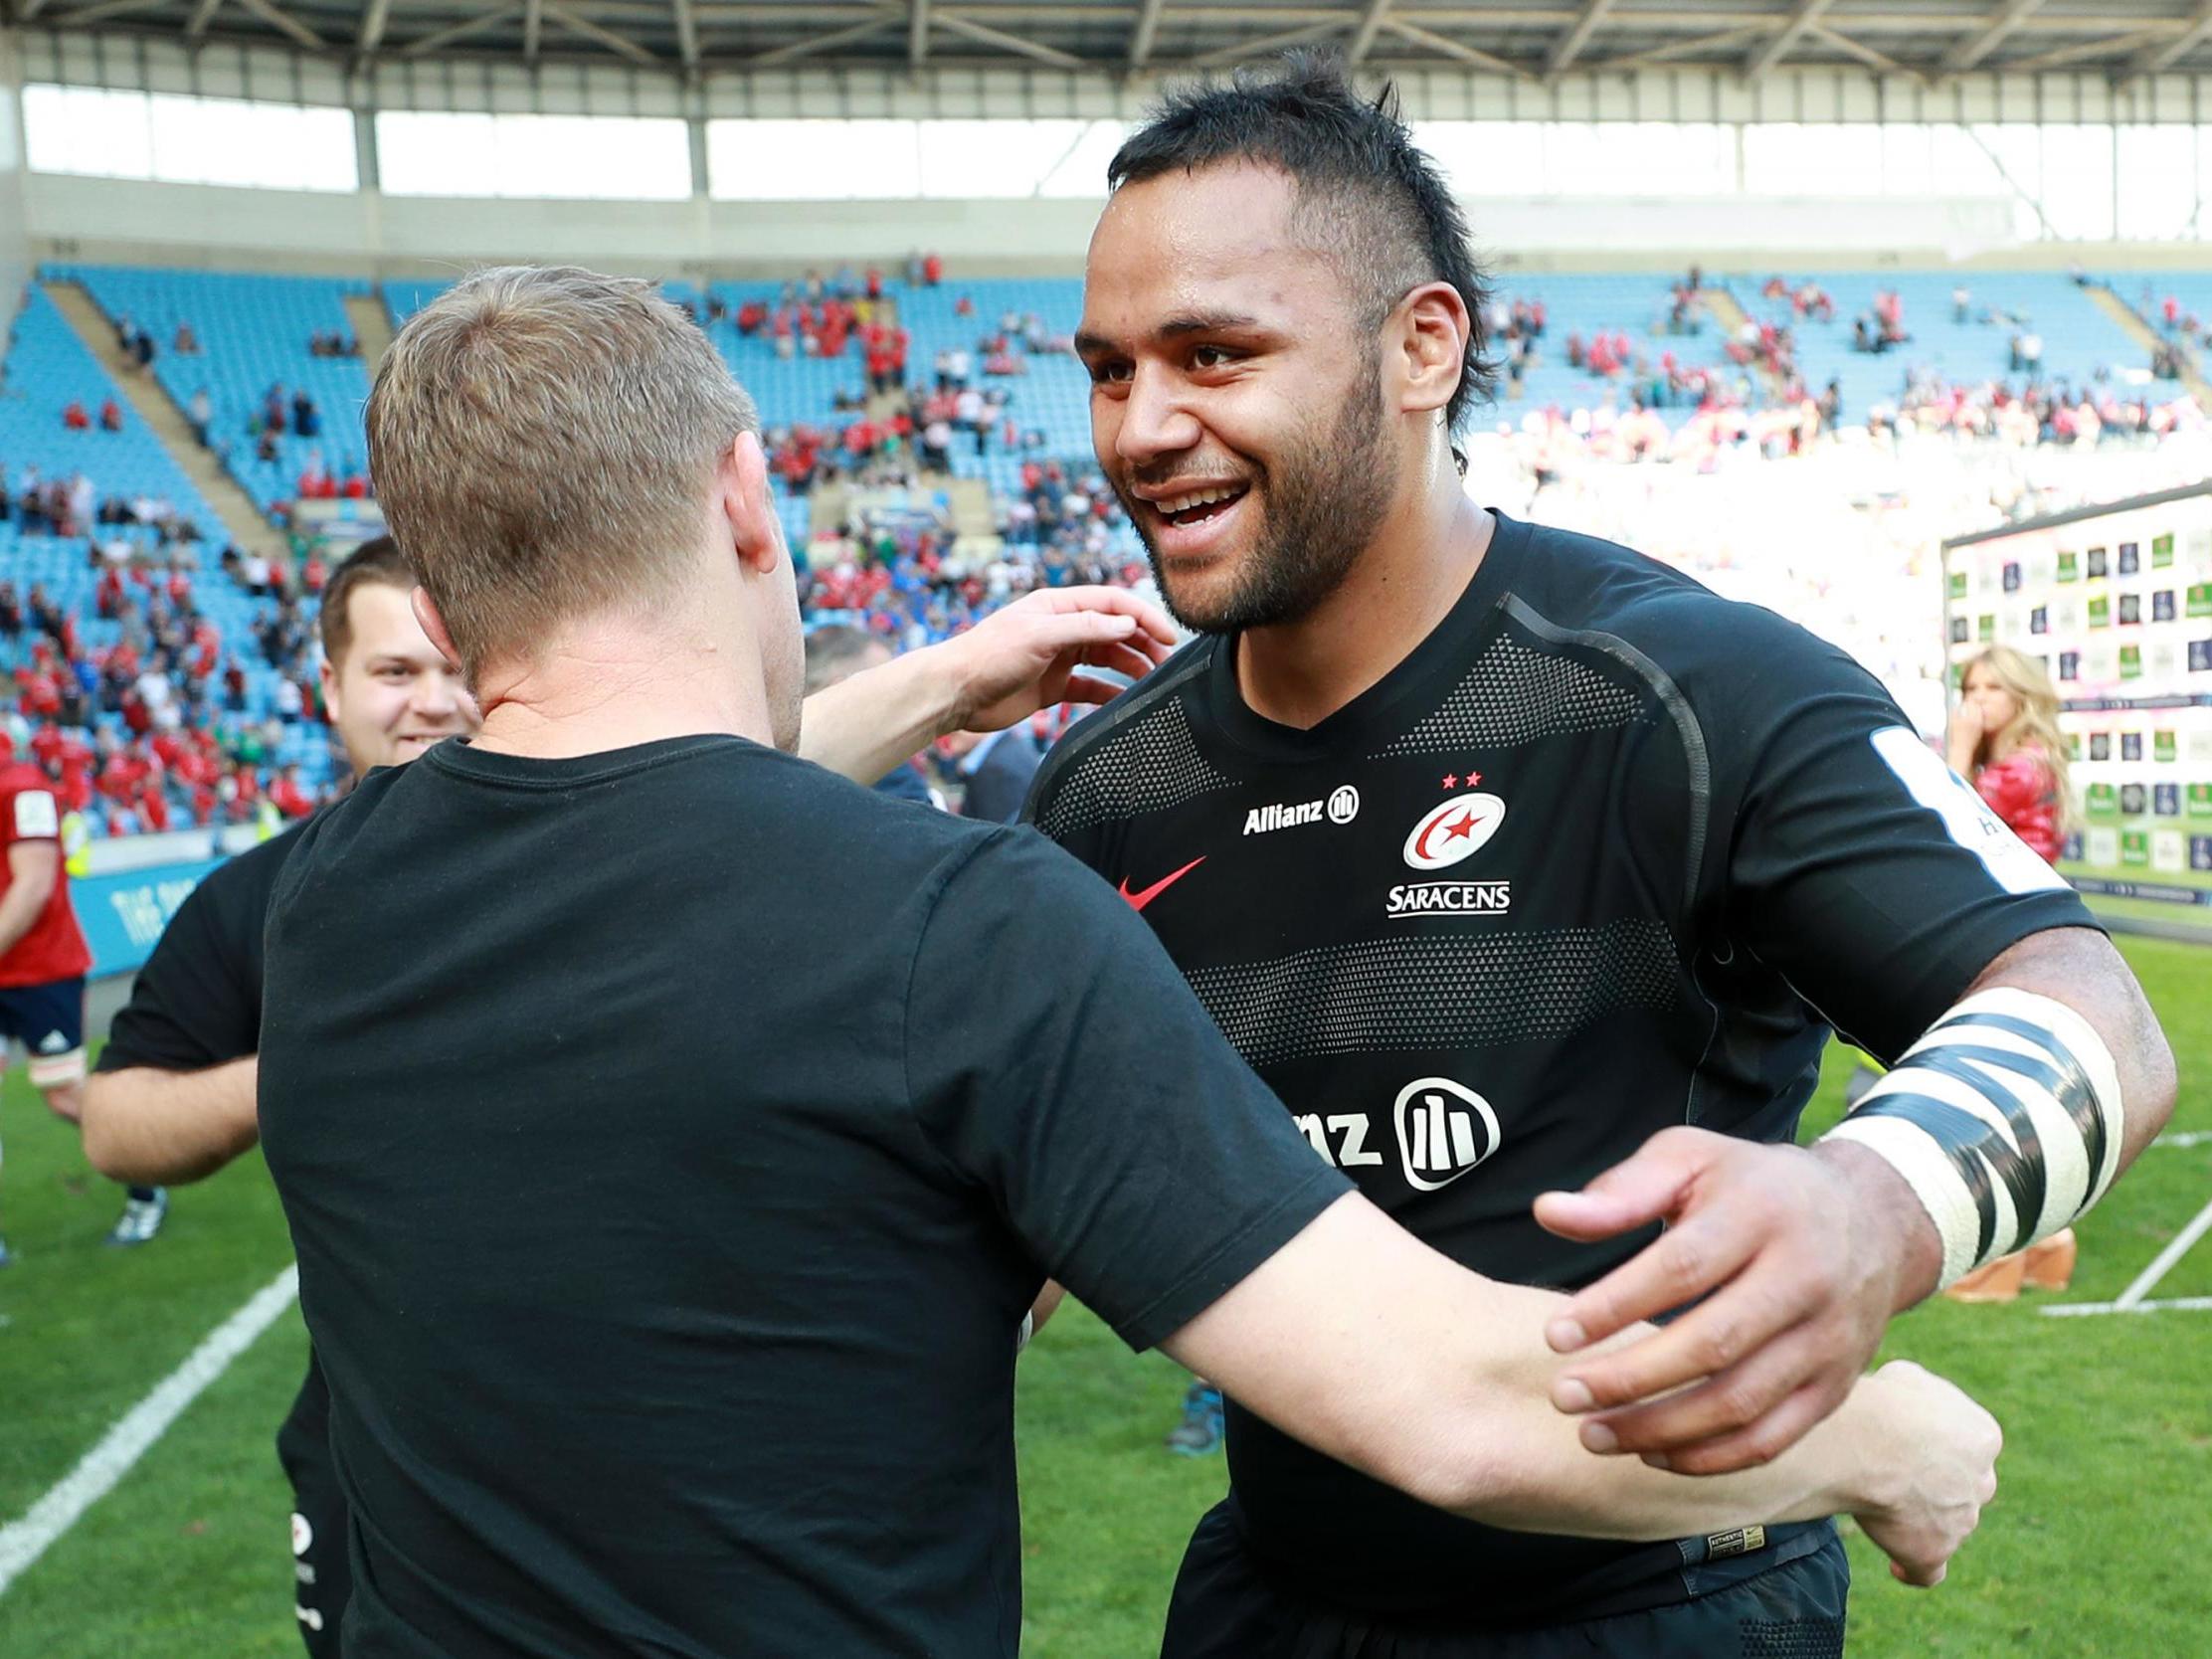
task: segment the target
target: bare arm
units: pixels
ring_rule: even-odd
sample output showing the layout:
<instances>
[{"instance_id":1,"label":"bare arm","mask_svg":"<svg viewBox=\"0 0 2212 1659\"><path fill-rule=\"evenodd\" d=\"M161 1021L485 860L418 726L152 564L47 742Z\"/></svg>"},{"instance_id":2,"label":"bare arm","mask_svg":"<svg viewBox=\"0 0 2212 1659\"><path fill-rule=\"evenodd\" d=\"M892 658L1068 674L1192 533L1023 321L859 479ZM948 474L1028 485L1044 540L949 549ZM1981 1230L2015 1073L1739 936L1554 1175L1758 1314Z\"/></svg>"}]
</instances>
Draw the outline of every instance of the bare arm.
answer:
<instances>
[{"instance_id":1,"label":"bare arm","mask_svg":"<svg viewBox=\"0 0 2212 1659\"><path fill-rule=\"evenodd\" d=\"M960 730L995 731L1061 701L1102 703L1118 691L1118 684L1080 671L1086 666L1108 668L1136 679L1166 657L1176 639L1166 615L1123 589L1072 588L1033 593L952 640L917 650L820 691L805 702L799 754L855 782L872 783L938 737Z\"/></svg>"},{"instance_id":2,"label":"bare arm","mask_svg":"<svg viewBox=\"0 0 2212 1659\"><path fill-rule=\"evenodd\" d=\"M20 840L10 844L7 853L11 881L5 893L0 895L0 956L13 949L35 923L51 897L58 875L60 863L60 843L48 840Z\"/></svg>"},{"instance_id":3,"label":"bare arm","mask_svg":"<svg viewBox=\"0 0 2212 1659\"><path fill-rule=\"evenodd\" d=\"M94 1075L89 1081L83 1120L86 1155L99 1173L121 1182L154 1185L179 1185L206 1178L254 1146L258 1139L257 1098L258 1056L252 1055L199 1071L171 1072L143 1065Z\"/></svg>"},{"instance_id":4,"label":"bare arm","mask_svg":"<svg viewBox=\"0 0 2212 1659\"><path fill-rule=\"evenodd\" d=\"M1749 1524L1858 1513L1918 1581L1933 1581L1994 1483L1995 1424L1960 1393L1912 1367L1864 1381L1838 1413L1787 1454L1744 1473L1693 1480L1632 1459L1595 1457L1578 1443L1573 1422L1551 1407L1548 1390L1563 1363L1548 1350L1542 1332L1565 1298L1479 1278L1411 1237L1362 1198L1346 1197L1164 1345L1171 1355L1291 1435L1435 1505L1492 1525L1605 1538L1661 1539Z\"/></svg>"},{"instance_id":5,"label":"bare arm","mask_svg":"<svg viewBox=\"0 0 2212 1659\"><path fill-rule=\"evenodd\" d=\"M1574 1365L1557 1396L1564 1409L1610 1408L1600 1421L1607 1439L1623 1451L1670 1451L1678 1468L1721 1471L1776 1452L1829 1409L1875 1352L1891 1315L1925 1300L1939 1279L1943 1245L1936 1225L1897 1170L1863 1146L1827 1141L1812 1149L1758 1146L1689 1129L1672 1129L1576 1195L1545 1195L1537 1208L1546 1225L1576 1238L1605 1236L1664 1217L1669 1228L1655 1244L1571 1300L1554 1337L1567 1351L1721 1289L1649 1341ZM1973 982L1968 994L2008 987L2048 997L2083 1015L2113 1055L2122 1102L2120 1166L2123 1171L2170 1121L2178 1087L2171 1050L2134 977L2107 937L2089 928L2064 927L2034 933L1997 955Z\"/></svg>"}]
</instances>

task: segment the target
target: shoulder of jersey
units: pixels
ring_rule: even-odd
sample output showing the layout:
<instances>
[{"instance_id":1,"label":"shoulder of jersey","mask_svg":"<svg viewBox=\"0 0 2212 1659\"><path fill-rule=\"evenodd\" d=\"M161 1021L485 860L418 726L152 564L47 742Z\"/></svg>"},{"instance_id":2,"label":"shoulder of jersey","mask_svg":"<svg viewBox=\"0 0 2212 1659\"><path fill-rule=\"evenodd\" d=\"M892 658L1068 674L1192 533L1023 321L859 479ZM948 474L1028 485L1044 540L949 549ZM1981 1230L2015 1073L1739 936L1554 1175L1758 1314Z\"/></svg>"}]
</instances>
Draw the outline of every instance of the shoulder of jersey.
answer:
<instances>
[{"instance_id":1,"label":"shoulder of jersey","mask_svg":"<svg viewBox=\"0 0 2212 1659\"><path fill-rule=\"evenodd\" d=\"M1672 675L1717 666L1745 667L1799 645L1821 648L1815 636L1764 607L1724 597L1683 571L1620 544L1573 532L1545 529L1546 546L1523 564L1514 599L1541 623L1567 634L1586 633L1629 645Z\"/></svg>"},{"instance_id":2,"label":"shoulder of jersey","mask_svg":"<svg viewBox=\"0 0 2212 1659\"><path fill-rule=\"evenodd\" d=\"M1041 805L1094 755L1100 744L1173 697L1185 691L1207 667L1217 639L1202 635L1183 646L1140 682L1078 722L1053 746L1033 779L1022 821L1033 822Z\"/></svg>"}]
</instances>

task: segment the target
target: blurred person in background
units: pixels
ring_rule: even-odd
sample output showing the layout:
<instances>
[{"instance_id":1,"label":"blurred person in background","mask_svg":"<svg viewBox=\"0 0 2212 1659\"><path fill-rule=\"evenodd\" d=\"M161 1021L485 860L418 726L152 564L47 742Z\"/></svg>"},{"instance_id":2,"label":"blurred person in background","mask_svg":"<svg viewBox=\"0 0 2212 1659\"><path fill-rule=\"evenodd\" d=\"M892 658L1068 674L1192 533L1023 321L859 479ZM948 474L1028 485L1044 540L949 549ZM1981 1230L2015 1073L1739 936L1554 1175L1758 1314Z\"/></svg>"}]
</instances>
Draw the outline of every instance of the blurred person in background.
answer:
<instances>
[{"instance_id":1,"label":"blurred person in background","mask_svg":"<svg viewBox=\"0 0 2212 1659\"><path fill-rule=\"evenodd\" d=\"M1969 781L1999 819L2044 860L2056 863L2063 847L2070 798L2066 744L2058 729L2059 693L2047 674L2030 658L2010 645L1993 645L1971 660L1965 669L1959 702L1946 731L1946 758L1952 770Z\"/></svg>"},{"instance_id":2,"label":"blurred person in background","mask_svg":"<svg viewBox=\"0 0 2212 1659\"><path fill-rule=\"evenodd\" d=\"M1969 781L1993 813L2035 853L2055 864L2060 857L2072 809L2066 743L2056 724L2061 700L2055 684L2035 661L2011 645L1993 645L1973 658L1965 668L1959 702L1948 724L1945 755L1952 770ZM2075 1231L2068 1227L2028 1248L1987 1264L1951 1286L1945 1295L1963 1303L2014 1301L2023 1286L2063 1291L2070 1283L2079 1253Z\"/></svg>"},{"instance_id":3,"label":"blurred person in background","mask_svg":"<svg viewBox=\"0 0 2212 1659\"><path fill-rule=\"evenodd\" d=\"M5 870L0 872L0 1043L19 1040L27 1053L30 1080L55 1115L76 1124L83 1116L86 1063L84 1043L85 978L92 960L71 902L60 804L41 767L19 759L0 769L0 846L5 848ZM107 1242L132 1246L154 1237L165 1210L165 1197L158 1189L133 1188ZM0 1240L0 1266L13 1261L5 1243Z\"/></svg>"}]
</instances>

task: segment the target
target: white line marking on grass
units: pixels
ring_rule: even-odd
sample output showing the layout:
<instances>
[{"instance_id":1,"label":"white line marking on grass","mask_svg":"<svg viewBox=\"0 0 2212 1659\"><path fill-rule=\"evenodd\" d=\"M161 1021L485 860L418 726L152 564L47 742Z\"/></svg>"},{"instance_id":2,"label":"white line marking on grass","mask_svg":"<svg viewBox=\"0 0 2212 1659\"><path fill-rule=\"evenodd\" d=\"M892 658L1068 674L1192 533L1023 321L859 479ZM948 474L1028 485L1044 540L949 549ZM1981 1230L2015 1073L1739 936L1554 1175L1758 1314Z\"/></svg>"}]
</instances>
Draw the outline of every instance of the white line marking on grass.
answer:
<instances>
[{"instance_id":1,"label":"white line marking on grass","mask_svg":"<svg viewBox=\"0 0 2212 1659\"><path fill-rule=\"evenodd\" d=\"M2208 1203L2192 1220L2158 1255L2153 1261L2116 1300L2120 1308L2128 1308L2140 1303L2170 1269L2212 1226L2212 1201Z\"/></svg>"},{"instance_id":2,"label":"white line marking on grass","mask_svg":"<svg viewBox=\"0 0 2212 1659\"><path fill-rule=\"evenodd\" d=\"M165 1379L131 1408L72 1470L20 1519L0 1529L0 1595L119 1480L183 1412L293 1301L296 1293L296 1266L289 1266L218 1327Z\"/></svg>"},{"instance_id":3,"label":"white line marking on grass","mask_svg":"<svg viewBox=\"0 0 2212 1659\"><path fill-rule=\"evenodd\" d=\"M2153 1142L2153 1146L2172 1148L2189 1148L2212 1143L2212 1132L2199 1131L2162 1135Z\"/></svg>"},{"instance_id":4,"label":"white line marking on grass","mask_svg":"<svg viewBox=\"0 0 2212 1659\"><path fill-rule=\"evenodd\" d=\"M2165 1311L2212 1311L2212 1297L2190 1297L2164 1300L2149 1300L2123 1305L2117 1302L2046 1306L2040 1310L2044 1315L2058 1317L2121 1314L2146 1314Z\"/></svg>"}]
</instances>

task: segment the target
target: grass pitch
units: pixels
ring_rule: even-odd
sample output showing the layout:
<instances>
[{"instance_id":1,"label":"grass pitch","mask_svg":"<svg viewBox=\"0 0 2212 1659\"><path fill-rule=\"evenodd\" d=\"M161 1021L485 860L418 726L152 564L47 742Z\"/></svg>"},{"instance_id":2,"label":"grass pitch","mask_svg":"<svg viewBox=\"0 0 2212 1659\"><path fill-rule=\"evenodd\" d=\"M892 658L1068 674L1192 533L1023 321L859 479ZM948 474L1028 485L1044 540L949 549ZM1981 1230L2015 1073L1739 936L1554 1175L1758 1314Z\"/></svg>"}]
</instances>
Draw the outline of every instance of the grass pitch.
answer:
<instances>
[{"instance_id":1,"label":"grass pitch","mask_svg":"<svg viewBox=\"0 0 2212 1659\"><path fill-rule=\"evenodd\" d=\"M1897 1322L1887 1352L1941 1370L1986 1402L2008 1431L2001 1497L1939 1590L1912 1592L1890 1581L1876 1553L1854 1539L1853 1653L2070 1659L2087 1654L2198 1659L2212 1648L2212 1312L2050 1320L2033 1297L2006 1308L1935 1304ZM0 1281L0 1524L19 1516L214 1327L278 1272L289 1255L281 1215L258 1158L176 1196L169 1226L154 1246L122 1252L99 1247L121 1194L89 1172L71 1130L49 1119L17 1069L0 1100L8 1159L0 1188L0 1230L23 1258ZM0 1654L12 1659L233 1659L301 1653L289 1613L288 1501L271 1442L304 1368L305 1337L294 1312L278 1322L194 1403L138 1465L0 1598ZM1028 1609L1024 1653L1044 1659L1139 1659L1154 1651L1169 1585L1191 1524L1224 1487L1220 1461L1185 1462L1160 1450L1185 1382L1169 1361L1129 1356L1087 1312L1068 1308L1022 1362L1020 1432ZM2212 1141L2188 1148L2154 1148L2081 1229L2082 1261L2069 1301L2110 1301L2212 1197ZM2197 947L2140 940L2123 946L2159 1010L2182 1064L2183 1094L2174 1131L2212 1131L2212 954ZM2212 1296L2212 1238L2160 1283L2154 1297ZM1807 1133L1833 1122L1851 1056L1833 1051Z\"/></svg>"}]
</instances>

